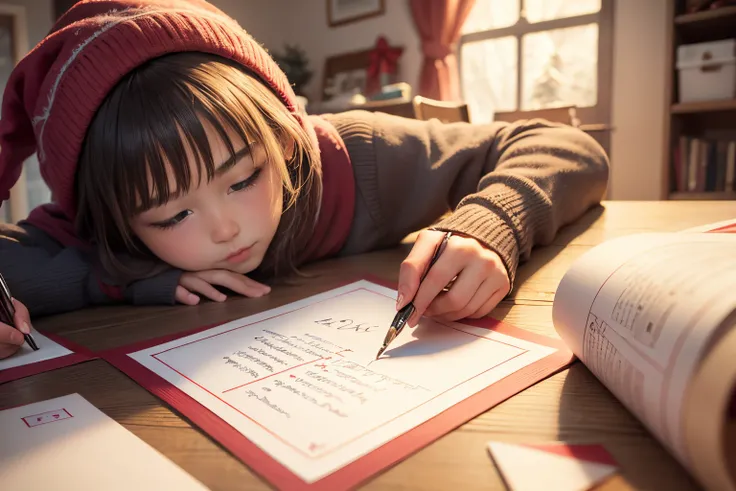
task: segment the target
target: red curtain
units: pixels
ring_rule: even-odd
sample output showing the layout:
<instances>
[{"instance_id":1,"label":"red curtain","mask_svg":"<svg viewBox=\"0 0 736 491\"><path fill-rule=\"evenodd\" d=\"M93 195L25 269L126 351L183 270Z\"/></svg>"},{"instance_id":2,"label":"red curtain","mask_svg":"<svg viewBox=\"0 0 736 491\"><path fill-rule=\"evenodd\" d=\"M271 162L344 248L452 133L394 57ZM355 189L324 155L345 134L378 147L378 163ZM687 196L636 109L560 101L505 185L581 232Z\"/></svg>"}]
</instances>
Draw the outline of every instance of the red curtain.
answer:
<instances>
[{"instance_id":1,"label":"red curtain","mask_svg":"<svg viewBox=\"0 0 736 491\"><path fill-rule=\"evenodd\" d=\"M458 100L460 96L456 53L456 44L460 36L460 30L474 4L475 0L411 0L410 4L414 21L421 38L422 48L424 56L420 76L418 93L426 97L438 100Z\"/></svg>"}]
</instances>

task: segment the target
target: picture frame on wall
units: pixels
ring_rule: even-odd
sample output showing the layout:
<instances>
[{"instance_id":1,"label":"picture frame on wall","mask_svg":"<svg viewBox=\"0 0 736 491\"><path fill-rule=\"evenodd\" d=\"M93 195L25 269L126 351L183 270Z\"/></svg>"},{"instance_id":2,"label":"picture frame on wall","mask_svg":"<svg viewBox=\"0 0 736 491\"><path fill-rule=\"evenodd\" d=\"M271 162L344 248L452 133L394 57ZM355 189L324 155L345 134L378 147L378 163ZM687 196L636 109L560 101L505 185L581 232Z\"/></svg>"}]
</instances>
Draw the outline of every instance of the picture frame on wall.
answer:
<instances>
[{"instance_id":1,"label":"picture frame on wall","mask_svg":"<svg viewBox=\"0 0 736 491\"><path fill-rule=\"evenodd\" d=\"M372 17L383 15L385 12L385 0L326 0L327 6L328 26L333 27L338 26L366 19Z\"/></svg>"},{"instance_id":2,"label":"picture frame on wall","mask_svg":"<svg viewBox=\"0 0 736 491\"><path fill-rule=\"evenodd\" d=\"M358 92L363 94L367 74L368 66L370 62L370 50L361 50L327 57L324 64L322 86L322 100L329 100L342 94Z\"/></svg>"}]
</instances>

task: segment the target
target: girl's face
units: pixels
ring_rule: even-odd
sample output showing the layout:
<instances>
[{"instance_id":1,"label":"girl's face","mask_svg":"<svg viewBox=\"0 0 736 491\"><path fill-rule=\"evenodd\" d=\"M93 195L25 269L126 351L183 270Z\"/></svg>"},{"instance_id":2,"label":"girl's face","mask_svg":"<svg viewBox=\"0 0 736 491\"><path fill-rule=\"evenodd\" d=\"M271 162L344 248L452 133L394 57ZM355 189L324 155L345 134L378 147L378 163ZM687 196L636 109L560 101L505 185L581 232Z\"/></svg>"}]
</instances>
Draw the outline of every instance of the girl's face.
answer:
<instances>
[{"instance_id":1,"label":"girl's face","mask_svg":"<svg viewBox=\"0 0 736 491\"><path fill-rule=\"evenodd\" d=\"M131 228L138 238L159 258L173 267L188 271L200 271L214 269L224 269L243 274L254 270L260 265L277 229L283 206L282 183L273 163L268 162L264 148L259 144L251 145L252 155L245 143L233 133L229 135L236 153L233 160L226 146L209 125L204 124L216 168L215 178L208 182L205 176L194 182L187 193L177 197L160 206L141 213L131 220ZM189 150L187 155L193 179L200 177L194 159ZM176 181L169 168L169 187L174 191Z\"/></svg>"}]
</instances>

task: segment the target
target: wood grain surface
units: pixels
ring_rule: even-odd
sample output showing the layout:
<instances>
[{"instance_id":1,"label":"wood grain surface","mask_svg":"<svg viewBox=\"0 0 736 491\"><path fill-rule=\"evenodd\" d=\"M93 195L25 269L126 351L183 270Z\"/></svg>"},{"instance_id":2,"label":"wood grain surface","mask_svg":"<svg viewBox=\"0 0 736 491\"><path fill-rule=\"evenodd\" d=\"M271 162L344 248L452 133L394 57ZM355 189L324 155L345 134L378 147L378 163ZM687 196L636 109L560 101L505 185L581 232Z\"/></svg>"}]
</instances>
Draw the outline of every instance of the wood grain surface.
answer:
<instances>
[{"instance_id":1,"label":"wood grain surface","mask_svg":"<svg viewBox=\"0 0 736 491\"><path fill-rule=\"evenodd\" d=\"M365 483L364 490L501 490L505 487L485 448L489 440L536 443L560 441L603 444L621 465L620 473L599 486L605 490L642 489L691 490L699 488L685 470L579 361L568 369L541 382L470 421ZM104 361L95 360L0 385L0 408L31 403L76 392L214 490L270 489L270 485L176 412ZM33 320L37 330L52 332L94 350L108 349L233 319L273 308L333 288L344 282L368 274L396 282L400 263L411 247L411 237L399 247L358 256L329 260L312 265L305 270L311 276L292 285L276 285L268 296L259 299L233 298L222 304L207 302L195 307L101 307ZM736 217L735 202L668 201L664 202L606 202L560 232L551 244L535 249L530 260L520 267L515 291L496 308L491 316L533 332L556 336L551 320L552 304L556 287L571 263L592 247L608 239L639 232L673 231Z\"/></svg>"}]
</instances>

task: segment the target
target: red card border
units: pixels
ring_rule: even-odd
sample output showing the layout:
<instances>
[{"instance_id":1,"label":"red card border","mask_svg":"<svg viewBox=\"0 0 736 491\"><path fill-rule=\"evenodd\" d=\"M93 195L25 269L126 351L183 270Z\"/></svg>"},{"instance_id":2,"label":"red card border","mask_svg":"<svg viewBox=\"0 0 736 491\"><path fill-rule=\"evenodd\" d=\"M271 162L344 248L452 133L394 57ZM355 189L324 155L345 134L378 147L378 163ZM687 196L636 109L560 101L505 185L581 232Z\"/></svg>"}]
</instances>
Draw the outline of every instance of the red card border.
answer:
<instances>
[{"instance_id":1,"label":"red card border","mask_svg":"<svg viewBox=\"0 0 736 491\"><path fill-rule=\"evenodd\" d=\"M439 414L332 473L312 483L306 482L200 403L127 355L134 352L181 338L215 327L218 324L201 327L185 332L132 344L102 352L100 356L175 409L212 438L220 443L252 470L278 488L315 491L352 488L402 460L492 407L565 368L573 361L574 357L565 344L560 340L533 333L490 318L462 321L468 325L484 328L527 341L558 349L555 353L535 362L489 386ZM352 279L330 289L334 289L359 280L366 280L392 289L390 282L371 276Z\"/></svg>"},{"instance_id":2,"label":"red card border","mask_svg":"<svg viewBox=\"0 0 736 491\"><path fill-rule=\"evenodd\" d=\"M55 334L41 332L39 333L73 352L59 357L10 368L5 370L0 370L0 384L16 380L49 371L96 359L99 357L87 348L72 342Z\"/></svg>"},{"instance_id":3,"label":"red card border","mask_svg":"<svg viewBox=\"0 0 736 491\"><path fill-rule=\"evenodd\" d=\"M578 460L591 463L606 465L618 468L620 466L604 445L598 444L581 444L563 442L559 443L543 443L539 444L529 443L521 443L517 445L538 450L553 454Z\"/></svg>"},{"instance_id":4,"label":"red card border","mask_svg":"<svg viewBox=\"0 0 736 491\"><path fill-rule=\"evenodd\" d=\"M736 233L736 221L732 222L706 231L706 233Z\"/></svg>"}]
</instances>

